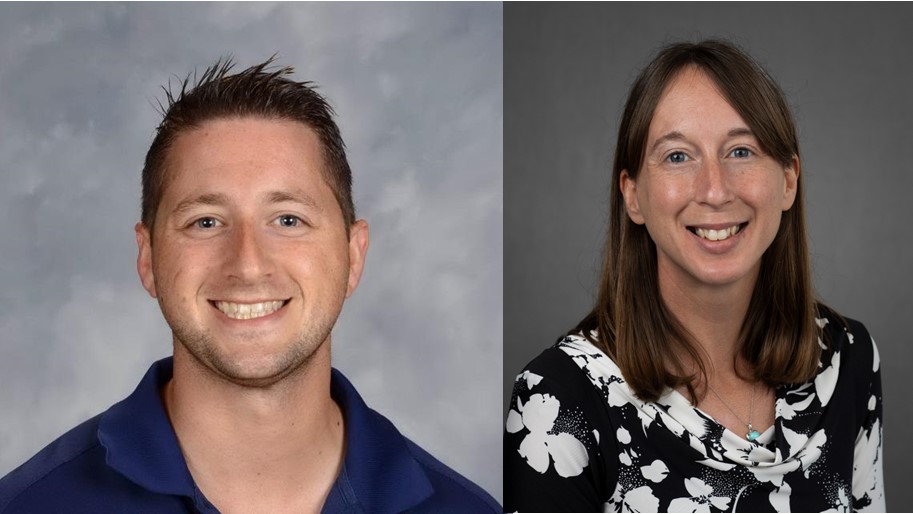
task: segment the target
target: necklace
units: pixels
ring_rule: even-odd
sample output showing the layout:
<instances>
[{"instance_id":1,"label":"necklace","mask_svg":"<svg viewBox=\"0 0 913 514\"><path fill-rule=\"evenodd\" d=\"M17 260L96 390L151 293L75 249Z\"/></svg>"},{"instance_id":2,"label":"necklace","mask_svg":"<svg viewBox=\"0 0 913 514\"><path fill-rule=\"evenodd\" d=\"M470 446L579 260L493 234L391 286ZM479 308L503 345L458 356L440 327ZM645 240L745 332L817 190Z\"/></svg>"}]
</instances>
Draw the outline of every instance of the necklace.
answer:
<instances>
[{"instance_id":1,"label":"necklace","mask_svg":"<svg viewBox=\"0 0 913 514\"><path fill-rule=\"evenodd\" d=\"M707 385L710 389L727 409L742 423L746 425L748 431L745 437L749 442L753 442L761 435L758 431L754 429L751 423L751 419L753 414L753 405L755 396L755 392L757 383L755 382L752 388L752 394L750 403L749 418L748 416L749 421L746 423L729 405L709 383Z\"/></svg>"}]
</instances>

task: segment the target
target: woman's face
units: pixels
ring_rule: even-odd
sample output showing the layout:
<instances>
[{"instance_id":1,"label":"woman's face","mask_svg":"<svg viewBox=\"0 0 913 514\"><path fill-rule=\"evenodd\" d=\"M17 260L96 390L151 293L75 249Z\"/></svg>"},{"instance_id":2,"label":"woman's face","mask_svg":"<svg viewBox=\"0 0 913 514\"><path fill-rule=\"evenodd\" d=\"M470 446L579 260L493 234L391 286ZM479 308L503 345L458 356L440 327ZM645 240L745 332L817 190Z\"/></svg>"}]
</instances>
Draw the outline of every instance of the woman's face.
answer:
<instances>
[{"instance_id":1,"label":"woman's face","mask_svg":"<svg viewBox=\"0 0 913 514\"><path fill-rule=\"evenodd\" d=\"M686 68L675 78L661 98L649 128L644 161L635 181L625 170L621 176L621 187L629 217L636 223L645 225L657 248L659 276L684 287L721 286L742 283L753 286L760 268L761 257L776 236L783 211L791 207L795 198L799 163L797 157L787 168L763 152L749 127L718 91L714 82L698 68Z\"/></svg>"}]
</instances>

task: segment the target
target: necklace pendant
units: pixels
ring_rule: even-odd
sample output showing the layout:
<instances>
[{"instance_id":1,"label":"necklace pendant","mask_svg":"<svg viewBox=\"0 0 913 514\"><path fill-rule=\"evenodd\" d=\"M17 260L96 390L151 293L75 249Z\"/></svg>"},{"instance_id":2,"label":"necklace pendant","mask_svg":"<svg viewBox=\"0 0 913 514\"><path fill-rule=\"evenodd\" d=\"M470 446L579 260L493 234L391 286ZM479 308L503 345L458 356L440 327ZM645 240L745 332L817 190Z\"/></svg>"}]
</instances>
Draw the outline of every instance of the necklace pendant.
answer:
<instances>
[{"instance_id":1,"label":"necklace pendant","mask_svg":"<svg viewBox=\"0 0 913 514\"><path fill-rule=\"evenodd\" d=\"M748 432L746 435L746 439L750 442L754 442L760 435L759 431L754 430L751 424L750 423L746 426L748 427Z\"/></svg>"}]
</instances>

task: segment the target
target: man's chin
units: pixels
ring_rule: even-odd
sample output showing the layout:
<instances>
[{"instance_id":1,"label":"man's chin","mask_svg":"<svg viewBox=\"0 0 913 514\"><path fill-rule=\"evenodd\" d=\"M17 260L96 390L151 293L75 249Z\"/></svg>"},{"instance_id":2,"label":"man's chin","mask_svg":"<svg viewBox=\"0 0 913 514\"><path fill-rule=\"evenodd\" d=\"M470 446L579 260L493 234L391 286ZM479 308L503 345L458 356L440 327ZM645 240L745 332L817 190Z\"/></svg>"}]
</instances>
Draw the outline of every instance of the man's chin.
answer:
<instances>
[{"instance_id":1,"label":"man's chin","mask_svg":"<svg viewBox=\"0 0 913 514\"><path fill-rule=\"evenodd\" d=\"M309 351L266 353L262 351L239 351L236 347L233 352L210 347L196 348L185 346L187 352L198 364L196 368L219 379L242 387L253 388L267 388L295 374L306 370L314 357L323 345Z\"/></svg>"},{"instance_id":2,"label":"man's chin","mask_svg":"<svg viewBox=\"0 0 913 514\"><path fill-rule=\"evenodd\" d=\"M329 368L329 332L305 333L292 338L276 337L269 338L257 337L263 334L246 334L239 338L237 334L197 333L187 331L175 334L175 358L189 358L199 372L242 387L263 388L269 387L293 375L306 371L314 361L326 361Z\"/></svg>"},{"instance_id":3,"label":"man's chin","mask_svg":"<svg viewBox=\"0 0 913 514\"><path fill-rule=\"evenodd\" d=\"M206 363L207 367L221 379L242 387L255 388L267 388L279 382L296 373L307 369L310 360L310 356L303 359L290 361L286 360L278 362L274 359L251 359L228 361L219 359Z\"/></svg>"},{"instance_id":4,"label":"man's chin","mask_svg":"<svg viewBox=\"0 0 913 514\"><path fill-rule=\"evenodd\" d=\"M294 368L290 370L271 374L226 372L226 370L222 370L217 372L220 378L235 385L246 388L259 389L267 389L282 381L294 372Z\"/></svg>"}]
</instances>

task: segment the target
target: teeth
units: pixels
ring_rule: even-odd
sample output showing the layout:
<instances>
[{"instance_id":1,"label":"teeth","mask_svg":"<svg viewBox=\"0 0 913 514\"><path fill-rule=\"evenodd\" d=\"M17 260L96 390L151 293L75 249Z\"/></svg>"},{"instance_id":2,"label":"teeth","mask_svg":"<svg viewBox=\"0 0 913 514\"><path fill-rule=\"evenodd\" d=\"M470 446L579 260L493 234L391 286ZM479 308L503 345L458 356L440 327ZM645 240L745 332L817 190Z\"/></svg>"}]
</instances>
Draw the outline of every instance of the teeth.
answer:
<instances>
[{"instance_id":1,"label":"teeth","mask_svg":"<svg viewBox=\"0 0 913 514\"><path fill-rule=\"evenodd\" d=\"M216 307L228 317L232 319L250 319L262 317L275 312L283 306L285 301L277 300L265 302L249 304L243 304L220 301L215 302Z\"/></svg>"},{"instance_id":2,"label":"teeth","mask_svg":"<svg viewBox=\"0 0 913 514\"><path fill-rule=\"evenodd\" d=\"M695 228L695 233L700 237L713 241L725 240L739 232L740 228L740 225L736 225L728 228L719 230L709 229Z\"/></svg>"}]
</instances>

